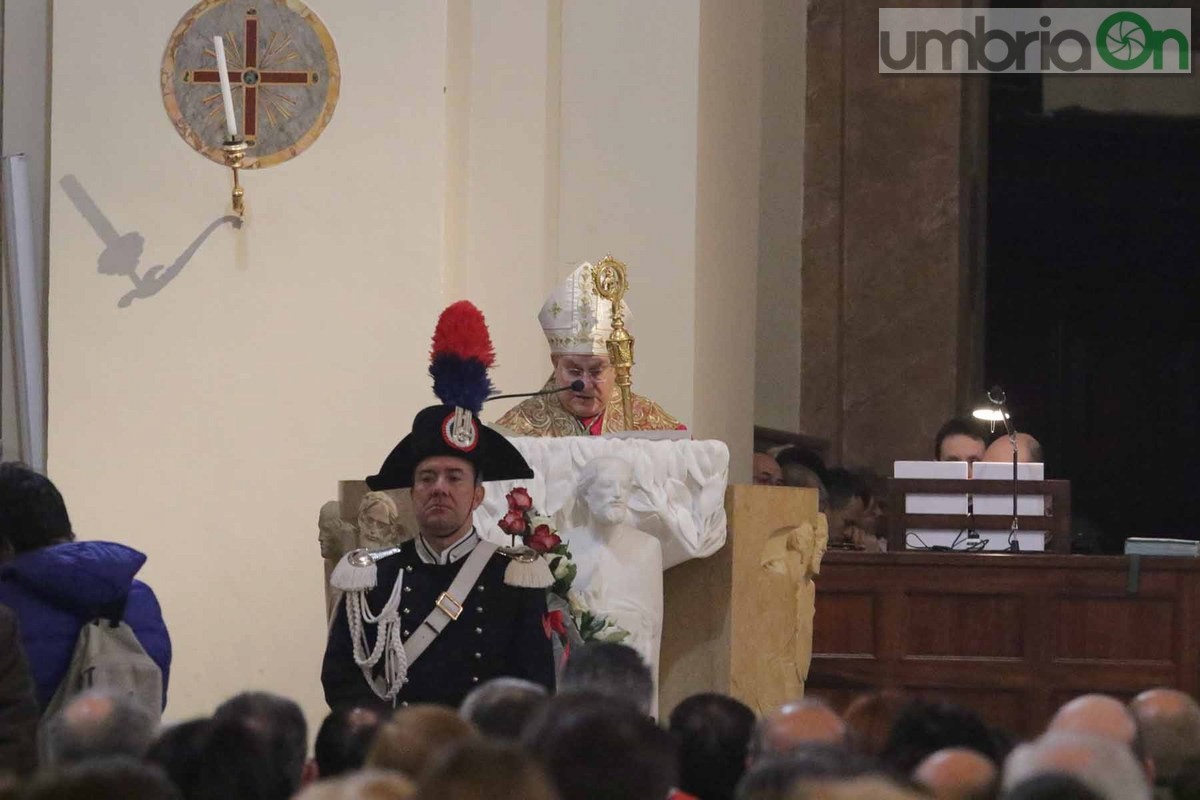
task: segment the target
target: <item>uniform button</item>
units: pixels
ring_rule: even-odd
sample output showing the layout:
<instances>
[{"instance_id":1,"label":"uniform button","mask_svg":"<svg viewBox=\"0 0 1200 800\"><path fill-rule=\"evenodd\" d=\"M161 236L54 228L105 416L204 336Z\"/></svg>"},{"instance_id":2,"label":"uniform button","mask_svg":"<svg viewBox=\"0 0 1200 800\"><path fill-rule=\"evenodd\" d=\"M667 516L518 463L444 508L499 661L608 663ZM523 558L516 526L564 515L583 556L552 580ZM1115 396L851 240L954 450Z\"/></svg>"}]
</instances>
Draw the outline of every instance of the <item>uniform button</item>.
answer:
<instances>
[{"instance_id":1,"label":"uniform button","mask_svg":"<svg viewBox=\"0 0 1200 800\"><path fill-rule=\"evenodd\" d=\"M407 585L406 584L403 588L404 593L405 592L410 592L412 591L412 587Z\"/></svg>"},{"instance_id":2,"label":"uniform button","mask_svg":"<svg viewBox=\"0 0 1200 800\"><path fill-rule=\"evenodd\" d=\"M406 571L411 572L413 571L413 566L410 565L405 567Z\"/></svg>"},{"instance_id":3,"label":"uniform button","mask_svg":"<svg viewBox=\"0 0 1200 800\"><path fill-rule=\"evenodd\" d=\"M483 613L484 609L480 606L481 607L476 607L476 612L479 613Z\"/></svg>"},{"instance_id":4,"label":"uniform button","mask_svg":"<svg viewBox=\"0 0 1200 800\"><path fill-rule=\"evenodd\" d=\"M409 614L411 613L410 609L406 607L402 610L404 614Z\"/></svg>"},{"instance_id":5,"label":"uniform button","mask_svg":"<svg viewBox=\"0 0 1200 800\"><path fill-rule=\"evenodd\" d=\"M475 628L475 633L478 634L482 634L483 631L482 628Z\"/></svg>"},{"instance_id":6,"label":"uniform button","mask_svg":"<svg viewBox=\"0 0 1200 800\"><path fill-rule=\"evenodd\" d=\"M406 638L410 637L410 633L408 630L404 630L403 632L402 630L402 635Z\"/></svg>"},{"instance_id":7,"label":"uniform button","mask_svg":"<svg viewBox=\"0 0 1200 800\"><path fill-rule=\"evenodd\" d=\"M474 683L478 683L480 679L476 676L472 676L471 680L473 684Z\"/></svg>"},{"instance_id":8,"label":"uniform button","mask_svg":"<svg viewBox=\"0 0 1200 800\"><path fill-rule=\"evenodd\" d=\"M476 587L477 591L482 592L485 590L485 586L481 584Z\"/></svg>"},{"instance_id":9,"label":"uniform button","mask_svg":"<svg viewBox=\"0 0 1200 800\"><path fill-rule=\"evenodd\" d=\"M477 652L475 653L474 654L474 658L477 659L481 659L481 653Z\"/></svg>"}]
</instances>

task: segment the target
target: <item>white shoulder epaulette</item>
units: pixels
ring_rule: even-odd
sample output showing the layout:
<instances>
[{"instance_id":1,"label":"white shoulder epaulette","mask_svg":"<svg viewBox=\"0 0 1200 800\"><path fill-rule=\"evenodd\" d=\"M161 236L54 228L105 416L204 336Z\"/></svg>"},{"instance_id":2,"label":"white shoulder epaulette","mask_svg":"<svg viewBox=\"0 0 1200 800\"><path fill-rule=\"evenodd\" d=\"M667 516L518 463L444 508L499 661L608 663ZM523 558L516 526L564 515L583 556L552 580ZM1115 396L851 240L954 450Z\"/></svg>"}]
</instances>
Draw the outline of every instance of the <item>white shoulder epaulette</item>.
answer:
<instances>
[{"instance_id":1,"label":"white shoulder epaulette","mask_svg":"<svg viewBox=\"0 0 1200 800\"><path fill-rule=\"evenodd\" d=\"M554 585L554 576L545 558L528 546L518 547L498 547L497 552L511 560L504 573L504 583L515 587L544 589Z\"/></svg>"},{"instance_id":2,"label":"white shoulder epaulette","mask_svg":"<svg viewBox=\"0 0 1200 800\"><path fill-rule=\"evenodd\" d=\"M377 585L377 577L376 562L400 552L399 546L374 550L362 548L349 551L338 562L330 576L330 586L345 592L371 590Z\"/></svg>"}]
</instances>

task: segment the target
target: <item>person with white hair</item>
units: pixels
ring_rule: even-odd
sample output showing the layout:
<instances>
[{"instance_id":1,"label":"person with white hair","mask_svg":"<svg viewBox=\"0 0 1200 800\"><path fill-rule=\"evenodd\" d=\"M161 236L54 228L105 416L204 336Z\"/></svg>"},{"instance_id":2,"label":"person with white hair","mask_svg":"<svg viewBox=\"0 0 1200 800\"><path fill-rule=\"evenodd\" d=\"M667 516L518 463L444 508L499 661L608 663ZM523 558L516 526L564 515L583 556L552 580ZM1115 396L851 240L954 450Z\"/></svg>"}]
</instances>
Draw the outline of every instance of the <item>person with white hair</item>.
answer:
<instances>
[{"instance_id":1,"label":"person with white hair","mask_svg":"<svg viewBox=\"0 0 1200 800\"><path fill-rule=\"evenodd\" d=\"M1064 731L1051 731L1035 741L1017 746L1005 761L1002 774L1002 789L1006 792L1029 778L1045 774L1064 774L1074 776L1106 800L1152 800L1151 788L1144 772L1128 746L1112 738L1096 735Z\"/></svg>"}]
</instances>

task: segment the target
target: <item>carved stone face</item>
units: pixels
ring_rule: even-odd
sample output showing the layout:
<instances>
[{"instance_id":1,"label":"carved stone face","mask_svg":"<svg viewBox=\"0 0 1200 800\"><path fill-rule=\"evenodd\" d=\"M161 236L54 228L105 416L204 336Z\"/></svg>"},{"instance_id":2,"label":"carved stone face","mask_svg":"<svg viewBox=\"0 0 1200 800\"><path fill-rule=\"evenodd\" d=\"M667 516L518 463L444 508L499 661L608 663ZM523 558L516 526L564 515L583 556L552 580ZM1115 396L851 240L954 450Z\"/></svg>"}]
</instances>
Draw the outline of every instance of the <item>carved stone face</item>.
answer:
<instances>
[{"instance_id":1,"label":"carved stone face","mask_svg":"<svg viewBox=\"0 0 1200 800\"><path fill-rule=\"evenodd\" d=\"M338 559L344 554L346 543L346 533L347 525L340 518L340 507L338 501L329 501L323 505L319 513L318 526L319 533L318 538L322 557L328 559Z\"/></svg>"},{"instance_id":2,"label":"carved stone face","mask_svg":"<svg viewBox=\"0 0 1200 800\"><path fill-rule=\"evenodd\" d=\"M619 462L611 466L607 464L598 467L596 476L587 487L582 497L593 518L605 524L613 525L625 522L628 516L628 497L630 485L629 475Z\"/></svg>"},{"instance_id":3,"label":"carved stone face","mask_svg":"<svg viewBox=\"0 0 1200 800\"><path fill-rule=\"evenodd\" d=\"M360 546L371 549L383 548L394 544L397 537L396 524L398 514L394 501L383 492L368 492L360 503L358 516L359 542Z\"/></svg>"}]
</instances>

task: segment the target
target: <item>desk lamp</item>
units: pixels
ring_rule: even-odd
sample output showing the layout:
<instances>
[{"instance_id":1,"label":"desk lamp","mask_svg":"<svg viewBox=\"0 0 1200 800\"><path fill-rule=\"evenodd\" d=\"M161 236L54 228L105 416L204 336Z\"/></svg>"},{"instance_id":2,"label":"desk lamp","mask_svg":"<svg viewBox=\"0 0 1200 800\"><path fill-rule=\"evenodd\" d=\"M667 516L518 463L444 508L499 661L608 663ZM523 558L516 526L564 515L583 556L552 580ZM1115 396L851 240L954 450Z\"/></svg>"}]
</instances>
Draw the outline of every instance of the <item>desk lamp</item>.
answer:
<instances>
[{"instance_id":1,"label":"desk lamp","mask_svg":"<svg viewBox=\"0 0 1200 800\"><path fill-rule=\"evenodd\" d=\"M1011 416L1006 407L1006 392L998 385L993 385L987 394L988 404L977 408L973 411L973 417L990 423L990 432L995 433L997 422L1002 422L1011 447L1013 472L1013 513L1009 537L1009 548L1011 552L1019 552L1019 545L1016 534L1019 527L1018 508L1018 490L1017 486L1018 476L1017 466L1018 462L1017 432L1009 422Z\"/></svg>"}]
</instances>

